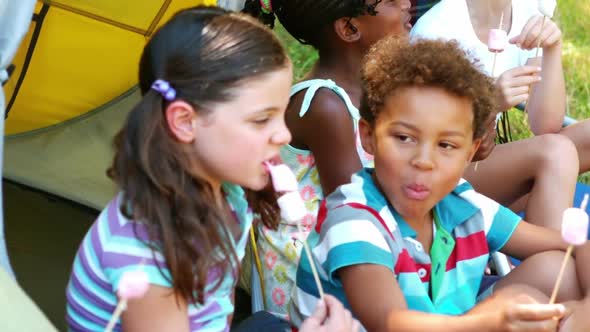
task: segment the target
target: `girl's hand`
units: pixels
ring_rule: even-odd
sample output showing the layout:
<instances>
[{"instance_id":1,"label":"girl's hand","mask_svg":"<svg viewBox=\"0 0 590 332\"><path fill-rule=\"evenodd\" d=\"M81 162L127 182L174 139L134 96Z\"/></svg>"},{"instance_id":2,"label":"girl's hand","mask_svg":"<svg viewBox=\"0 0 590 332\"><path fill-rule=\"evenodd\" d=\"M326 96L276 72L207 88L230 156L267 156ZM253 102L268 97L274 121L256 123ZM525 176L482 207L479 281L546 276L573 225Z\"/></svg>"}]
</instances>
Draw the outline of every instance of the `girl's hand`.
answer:
<instances>
[{"instance_id":1,"label":"girl's hand","mask_svg":"<svg viewBox=\"0 0 590 332\"><path fill-rule=\"evenodd\" d=\"M558 26L549 18L545 18L540 15L536 15L531 17L519 35L512 38L509 42L517 45L522 49L529 50L537 47L538 41L540 38L540 47L544 49L548 49L561 44L562 33ZM541 26L543 26L543 30L541 32ZM543 25L543 18L545 22Z\"/></svg>"},{"instance_id":2,"label":"girl's hand","mask_svg":"<svg viewBox=\"0 0 590 332\"><path fill-rule=\"evenodd\" d=\"M301 332L358 332L360 329L360 324L357 320L353 319L351 313L335 298L329 295L325 295L325 300L319 302L313 315L304 321L299 330Z\"/></svg>"},{"instance_id":3,"label":"girl's hand","mask_svg":"<svg viewBox=\"0 0 590 332\"><path fill-rule=\"evenodd\" d=\"M506 331L515 332L522 331L555 332L557 328L560 319L564 316L565 310L564 306L560 304L555 304L551 305L534 303L530 304L524 304L508 303L503 309L499 311L498 322L496 331Z\"/></svg>"},{"instance_id":4,"label":"girl's hand","mask_svg":"<svg viewBox=\"0 0 590 332\"><path fill-rule=\"evenodd\" d=\"M499 93L498 96L498 104L503 112L519 104L528 100L529 96L529 87L531 84L539 82L542 78L536 74L541 73L541 68L533 66L520 66L508 70L501 75L496 81L496 85Z\"/></svg>"}]
</instances>

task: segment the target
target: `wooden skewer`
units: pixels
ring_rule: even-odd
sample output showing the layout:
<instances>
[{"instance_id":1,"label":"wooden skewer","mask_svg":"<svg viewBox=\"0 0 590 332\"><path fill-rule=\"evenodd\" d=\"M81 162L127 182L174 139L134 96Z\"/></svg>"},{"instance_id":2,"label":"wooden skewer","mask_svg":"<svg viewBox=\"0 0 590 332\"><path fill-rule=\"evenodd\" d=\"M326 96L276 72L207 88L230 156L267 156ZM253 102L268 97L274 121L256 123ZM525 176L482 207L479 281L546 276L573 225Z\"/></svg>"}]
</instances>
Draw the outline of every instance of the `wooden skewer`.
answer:
<instances>
[{"instance_id":1,"label":"wooden skewer","mask_svg":"<svg viewBox=\"0 0 590 332\"><path fill-rule=\"evenodd\" d=\"M567 264L572 253L575 245L569 245L567 250L559 272L550 300L549 304L554 304L558 293L559 289ZM580 208L585 211L588 203L589 196L590 195L586 194L581 204Z\"/></svg>"},{"instance_id":2,"label":"wooden skewer","mask_svg":"<svg viewBox=\"0 0 590 332\"><path fill-rule=\"evenodd\" d=\"M111 318L105 329L105 332L112 332L112 331L116 324L118 320L127 306L127 300L120 300L116 308L114 313Z\"/></svg>"},{"instance_id":3,"label":"wooden skewer","mask_svg":"<svg viewBox=\"0 0 590 332\"><path fill-rule=\"evenodd\" d=\"M319 276L319 275L315 266L315 262L312 255L311 250L308 245L307 241L302 241L304 248L305 251L308 258L311 269L320 295L320 298L323 302L324 298L324 293ZM299 233L302 234L303 230L301 225L301 221L300 220L297 224Z\"/></svg>"},{"instance_id":4,"label":"wooden skewer","mask_svg":"<svg viewBox=\"0 0 590 332\"><path fill-rule=\"evenodd\" d=\"M492 69L491 70L491 77L494 78L495 78L495 70L497 59L498 53L500 52L494 52ZM500 19L500 21L498 29L501 30L503 25L504 13L504 11L503 10ZM477 161L474 166L474 171L477 172L479 163L479 161Z\"/></svg>"},{"instance_id":5,"label":"wooden skewer","mask_svg":"<svg viewBox=\"0 0 590 332\"><path fill-rule=\"evenodd\" d=\"M532 88L532 84L530 84L528 88L529 99L527 101L525 105L524 113L526 117L527 112L528 114L528 109L530 98L530 93ZM535 57L536 58L537 58L539 54L540 44L541 44L541 40L540 35L537 41L537 43ZM541 28L541 32L543 31L545 23L546 23L546 16L543 16L543 18Z\"/></svg>"}]
</instances>

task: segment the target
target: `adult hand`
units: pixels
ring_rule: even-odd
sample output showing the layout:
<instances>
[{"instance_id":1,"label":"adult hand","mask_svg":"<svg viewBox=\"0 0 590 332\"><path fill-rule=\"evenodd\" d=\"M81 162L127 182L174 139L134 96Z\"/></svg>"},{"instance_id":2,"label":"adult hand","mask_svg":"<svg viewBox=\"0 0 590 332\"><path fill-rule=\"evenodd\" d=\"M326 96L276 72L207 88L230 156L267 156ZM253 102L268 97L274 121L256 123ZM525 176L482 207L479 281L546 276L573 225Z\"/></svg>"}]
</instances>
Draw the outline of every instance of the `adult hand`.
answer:
<instances>
[{"instance_id":1,"label":"adult hand","mask_svg":"<svg viewBox=\"0 0 590 332\"><path fill-rule=\"evenodd\" d=\"M324 300L319 302L313 315L306 319L301 326L299 330L301 332L358 332L360 329L360 323L352 317L351 313L335 298L329 295L325 295Z\"/></svg>"},{"instance_id":2,"label":"adult hand","mask_svg":"<svg viewBox=\"0 0 590 332\"><path fill-rule=\"evenodd\" d=\"M498 104L503 112L519 104L528 100L529 96L529 87L531 84L539 82L542 78L536 74L541 73L541 68L534 66L520 66L508 70L501 75L496 81L496 85L498 89Z\"/></svg>"},{"instance_id":3,"label":"adult hand","mask_svg":"<svg viewBox=\"0 0 590 332\"><path fill-rule=\"evenodd\" d=\"M544 49L553 47L561 44L562 37L562 33L558 26L549 18L539 15L535 15L529 19L518 36L511 38L509 42L518 46L522 49L530 50L537 47L537 45ZM544 19L546 23L542 23Z\"/></svg>"}]
</instances>

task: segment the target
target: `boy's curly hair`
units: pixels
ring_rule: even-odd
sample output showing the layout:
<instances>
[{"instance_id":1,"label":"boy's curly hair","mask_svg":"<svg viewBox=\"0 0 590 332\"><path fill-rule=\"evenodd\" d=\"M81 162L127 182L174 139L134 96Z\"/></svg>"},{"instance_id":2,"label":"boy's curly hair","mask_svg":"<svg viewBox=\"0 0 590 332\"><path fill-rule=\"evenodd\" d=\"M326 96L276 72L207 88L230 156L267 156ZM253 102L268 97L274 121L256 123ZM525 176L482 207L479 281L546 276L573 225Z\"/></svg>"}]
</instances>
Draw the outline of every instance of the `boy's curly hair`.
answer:
<instances>
[{"instance_id":1,"label":"boy's curly hair","mask_svg":"<svg viewBox=\"0 0 590 332\"><path fill-rule=\"evenodd\" d=\"M405 38L390 36L380 41L373 46L365 57L362 72L362 81L363 93L360 109L361 116L372 125L383 108L386 99L402 88L413 86L424 86L441 88L448 92L460 97L465 97L471 100L473 105L473 126L474 138L480 138L485 133L486 123L496 109L495 96L495 86L490 78L476 68L456 42L421 40L411 43Z\"/></svg>"}]
</instances>

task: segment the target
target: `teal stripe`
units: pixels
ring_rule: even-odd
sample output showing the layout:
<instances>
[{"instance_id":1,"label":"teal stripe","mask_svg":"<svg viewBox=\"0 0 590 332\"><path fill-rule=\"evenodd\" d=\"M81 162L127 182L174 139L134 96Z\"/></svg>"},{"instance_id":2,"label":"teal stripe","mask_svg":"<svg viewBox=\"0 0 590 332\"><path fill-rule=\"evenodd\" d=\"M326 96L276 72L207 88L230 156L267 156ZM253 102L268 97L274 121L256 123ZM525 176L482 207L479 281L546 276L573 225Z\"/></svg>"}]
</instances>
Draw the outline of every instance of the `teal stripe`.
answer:
<instances>
[{"instance_id":1,"label":"teal stripe","mask_svg":"<svg viewBox=\"0 0 590 332\"><path fill-rule=\"evenodd\" d=\"M309 265L304 266L300 265L297 271L296 280L296 287L302 291L314 297L319 299L320 295L312 273L305 268L309 268ZM321 283L325 293L332 295L338 299L344 304L348 307L344 290L340 281L333 283L328 282L325 280L321 279ZM302 256L302 262L304 257Z\"/></svg>"},{"instance_id":2,"label":"teal stripe","mask_svg":"<svg viewBox=\"0 0 590 332\"><path fill-rule=\"evenodd\" d=\"M107 322L111 319L112 313L105 311L101 308L92 302L88 300L88 298L79 293L78 289L75 287L69 287L70 294L75 302L81 307L89 311L94 315ZM118 304L115 302L114 307ZM112 301L107 301L110 302Z\"/></svg>"},{"instance_id":3,"label":"teal stripe","mask_svg":"<svg viewBox=\"0 0 590 332\"><path fill-rule=\"evenodd\" d=\"M472 190L473 190L473 188L470 184L469 182L463 182L463 183L457 186L453 191L455 193L460 195L461 194L467 191Z\"/></svg>"},{"instance_id":4,"label":"teal stripe","mask_svg":"<svg viewBox=\"0 0 590 332\"><path fill-rule=\"evenodd\" d=\"M79 260L76 259L73 266L73 273L79 280L79 281L85 288L93 293L103 301L112 305L116 305L117 300L112 293L108 292L101 287L96 284L88 275L86 271Z\"/></svg>"},{"instance_id":5,"label":"teal stripe","mask_svg":"<svg viewBox=\"0 0 590 332\"><path fill-rule=\"evenodd\" d=\"M429 298L428 291L429 283L423 283L416 272L410 272L408 273L401 273L397 275L397 281L404 294L408 296L415 297L424 297Z\"/></svg>"},{"instance_id":6,"label":"teal stripe","mask_svg":"<svg viewBox=\"0 0 590 332\"><path fill-rule=\"evenodd\" d=\"M354 265L365 264L374 264L384 266L393 272L394 270L392 253L384 250L370 243L362 241L357 241L336 246L329 250L326 262L322 263L322 267L327 273L331 282L334 282L336 271L341 268Z\"/></svg>"},{"instance_id":7,"label":"teal stripe","mask_svg":"<svg viewBox=\"0 0 590 332\"><path fill-rule=\"evenodd\" d=\"M487 254L471 259L458 262L455 269L445 272L443 282L442 282L438 296L439 299L453 294L460 288L469 287L473 290L474 298L477 294L489 257Z\"/></svg>"},{"instance_id":8,"label":"teal stripe","mask_svg":"<svg viewBox=\"0 0 590 332\"><path fill-rule=\"evenodd\" d=\"M172 287L171 283L162 275L157 267L153 265L145 265L141 267L138 265L130 265L125 267L117 268L106 268L104 270L112 281L112 285L118 285L123 274L127 271L135 271L139 269L143 269L147 273L148 277L149 283L160 286L170 288ZM167 278L171 277L169 272L166 268L162 270ZM115 286L116 290L119 286Z\"/></svg>"},{"instance_id":9,"label":"teal stripe","mask_svg":"<svg viewBox=\"0 0 590 332\"><path fill-rule=\"evenodd\" d=\"M430 299L426 296L412 296L404 293L404 296L408 309L422 312L431 313L437 313Z\"/></svg>"},{"instance_id":10,"label":"teal stripe","mask_svg":"<svg viewBox=\"0 0 590 332\"><path fill-rule=\"evenodd\" d=\"M476 280L471 280L461 287L457 288L453 293L448 293L446 297L442 297L437 301L435 303L437 312L441 314L454 315L460 315L470 310L475 306L476 302L478 289L473 289L470 285L477 283L477 280L481 281L482 275Z\"/></svg>"},{"instance_id":11,"label":"teal stripe","mask_svg":"<svg viewBox=\"0 0 590 332\"><path fill-rule=\"evenodd\" d=\"M513 212L505 207L500 205L498 211L494 217L491 227L487 235L487 238L490 252L494 252L500 250L510 238L521 220L521 218Z\"/></svg>"},{"instance_id":12,"label":"teal stripe","mask_svg":"<svg viewBox=\"0 0 590 332\"><path fill-rule=\"evenodd\" d=\"M83 317L79 315L73 310L68 306L66 310L67 310L67 315L77 323L85 328L85 330L90 331L104 331L105 327L96 324L83 318Z\"/></svg>"}]
</instances>

